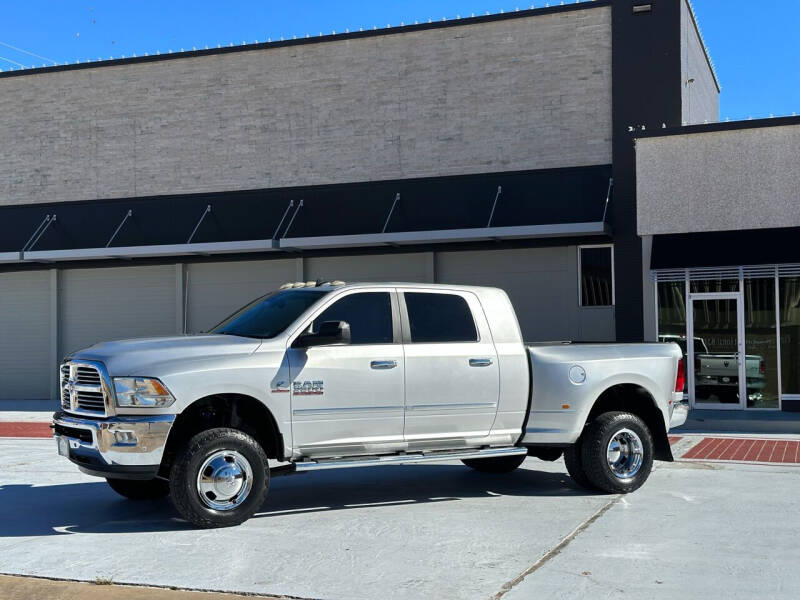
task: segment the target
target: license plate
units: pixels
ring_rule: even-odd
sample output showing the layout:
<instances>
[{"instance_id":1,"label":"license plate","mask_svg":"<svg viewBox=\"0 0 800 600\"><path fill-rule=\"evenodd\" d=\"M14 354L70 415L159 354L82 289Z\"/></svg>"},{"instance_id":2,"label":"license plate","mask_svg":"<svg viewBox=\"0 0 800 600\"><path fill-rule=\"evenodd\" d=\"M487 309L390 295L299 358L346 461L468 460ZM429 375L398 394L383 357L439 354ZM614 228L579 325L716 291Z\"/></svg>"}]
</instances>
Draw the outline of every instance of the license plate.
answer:
<instances>
[{"instance_id":1,"label":"license plate","mask_svg":"<svg viewBox=\"0 0 800 600\"><path fill-rule=\"evenodd\" d=\"M69 444L68 439L62 436L56 436L58 450L58 454L62 456L69 457Z\"/></svg>"}]
</instances>

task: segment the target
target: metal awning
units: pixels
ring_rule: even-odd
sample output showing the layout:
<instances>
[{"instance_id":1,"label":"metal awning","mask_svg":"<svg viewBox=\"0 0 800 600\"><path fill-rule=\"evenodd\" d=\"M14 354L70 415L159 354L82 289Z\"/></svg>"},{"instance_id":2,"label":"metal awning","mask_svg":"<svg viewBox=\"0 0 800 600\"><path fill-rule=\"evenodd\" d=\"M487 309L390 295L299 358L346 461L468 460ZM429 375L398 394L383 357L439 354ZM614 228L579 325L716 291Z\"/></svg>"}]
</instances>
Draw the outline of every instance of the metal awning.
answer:
<instances>
[{"instance_id":1,"label":"metal awning","mask_svg":"<svg viewBox=\"0 0 800 600\"><path fill-rule=\"evenodd\" d=\"M0 207L0 263L38 262L146 258L257 252L293 251L378 246L418 245L535 238L601 236L611 234L606 219L611 192L610 165L586 167L288 188Z\"/></svg>"}]
</instances>

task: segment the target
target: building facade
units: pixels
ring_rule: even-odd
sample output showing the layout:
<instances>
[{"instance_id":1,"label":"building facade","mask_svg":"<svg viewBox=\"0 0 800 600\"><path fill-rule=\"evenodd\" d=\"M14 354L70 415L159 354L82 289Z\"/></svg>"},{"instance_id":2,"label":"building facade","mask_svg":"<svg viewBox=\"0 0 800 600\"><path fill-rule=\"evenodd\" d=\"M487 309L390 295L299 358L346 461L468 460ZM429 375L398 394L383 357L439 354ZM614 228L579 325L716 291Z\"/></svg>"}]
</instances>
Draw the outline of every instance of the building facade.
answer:
<instances>
[{"instance_id":1,"label":"building facade","mask_svg":"<svg viewBox=\"0 0 800 600\"><path fill-rule=\"evenodd\" d=\"M650 265L637 224L637 160L634 141L643 131L717 120L719 85L686 0L597 0L497 15L268 43L0 73L0 139L8 150L0 166L0 374L0 399L57 398L56 364L69 352L104 339L197 332L207 329L241 305L287 281L325 279L447 282L500 286L510 293L526 340L638 341L647 335Z\"/></svg>"},{"instance_id":2,"label":"building facade","mask_svg":"<svg viewBox=\"0 0 800 600\"><path fill-rule=\"evenodd\" d=\"M660 131L638 138L636 144L637 166L638 232L643 237L650 270L649 280L645 280L646 332L650 339L678 339L687 355L689 371L687 392L694 408L800 411L800 168L800 117L692 126Z\"/></svg>"}]
</instances>

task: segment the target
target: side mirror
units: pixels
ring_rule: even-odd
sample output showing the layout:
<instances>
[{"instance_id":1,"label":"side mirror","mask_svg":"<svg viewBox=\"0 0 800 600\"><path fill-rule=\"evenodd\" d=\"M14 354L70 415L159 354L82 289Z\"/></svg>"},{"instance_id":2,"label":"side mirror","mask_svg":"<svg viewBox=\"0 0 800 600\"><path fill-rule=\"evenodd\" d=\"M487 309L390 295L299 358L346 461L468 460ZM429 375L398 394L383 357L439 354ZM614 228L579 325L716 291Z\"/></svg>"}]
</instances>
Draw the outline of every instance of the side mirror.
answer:
<instances>
[{"instance_id":1,"label":"side mirror","mask_svg":"<svg viewBox=\"0 0 800 600\"><path fill-rule=\"evenodd\" d=\"M326 321L320 324L318 333L307 333L297 337L292 347L301 348L306 348L314 346L330 345L335 344L349 344L351 340L350 324L344 321Z\"/></svg>"}]
</instances>

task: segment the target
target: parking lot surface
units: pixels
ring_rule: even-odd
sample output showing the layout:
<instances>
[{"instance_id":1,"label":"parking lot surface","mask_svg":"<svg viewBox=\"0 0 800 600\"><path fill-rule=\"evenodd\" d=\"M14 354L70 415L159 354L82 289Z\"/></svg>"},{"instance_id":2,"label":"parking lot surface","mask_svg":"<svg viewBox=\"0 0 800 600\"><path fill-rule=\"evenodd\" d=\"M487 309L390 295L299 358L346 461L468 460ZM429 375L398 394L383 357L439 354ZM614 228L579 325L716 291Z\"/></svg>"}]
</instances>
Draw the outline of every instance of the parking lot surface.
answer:
<instances>
[{"instance_id":1,"label":"parking lot surface","mask_svg":"<svg viewBox=\"0 0 800 600\"><path fill-rule=\"evenodd\" d=\"M257 516L240 527L199 532L178 519L167 501L130 502L119 497L101 480L81 475L74 466L56 455L53 440L2 439L0 445L4 463L0 485L0 573L308 598L563 598L613 596L617 598L754 597L800 598L796 567L800 559L796 537L800 527L800 467L690 462L660 464L642 490L627 496L589 494L575 487L560 462L548 463L529 458L517 472L502 476L479 474L457 463L328 471L273 479L269 499Z\"/></svg>"}]
</instances>

